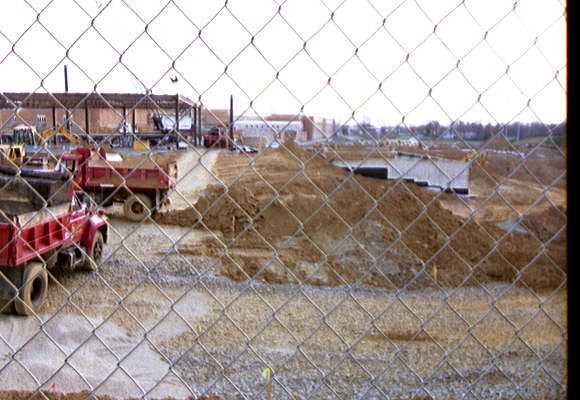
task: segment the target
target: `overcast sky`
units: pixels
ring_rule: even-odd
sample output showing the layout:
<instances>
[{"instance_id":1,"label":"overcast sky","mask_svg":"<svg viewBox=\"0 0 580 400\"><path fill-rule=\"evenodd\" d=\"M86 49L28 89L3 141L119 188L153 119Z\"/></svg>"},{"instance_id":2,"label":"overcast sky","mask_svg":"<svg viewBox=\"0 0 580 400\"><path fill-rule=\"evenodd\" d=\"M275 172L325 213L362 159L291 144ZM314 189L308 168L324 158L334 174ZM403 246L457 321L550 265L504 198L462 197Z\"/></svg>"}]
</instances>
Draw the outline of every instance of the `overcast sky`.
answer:
<instances>
[{"instance_id":1,"label":"overcast sky","mask_svg":"<svg viewBox=\"0 0 580 400\"><path fill-rule=\"evenodd\" d=\"M62 64L67 63L69 70L69 90L73 92L144 92L149 89L155 94L182 94L213 108L227 108L230 94L235 96L236 112L240 114L252 104L257 114L282 113L298 114L303 105L306 115L334 117L344 122L354 113L358 122L369 120L378 124L397 124L405 115L405 123L414 124L436 119L445 125L455 119L489 122L528 121L561 122L566 116L566 45L564 7L558 0L519 0L515 8L511 0L291 0L229 0L224 8L224 1L210 0L9 0L0 4L0 91L64 91ZM178 76L178 83L171 83L170 76Z\"/></svg>"}]
</instances>

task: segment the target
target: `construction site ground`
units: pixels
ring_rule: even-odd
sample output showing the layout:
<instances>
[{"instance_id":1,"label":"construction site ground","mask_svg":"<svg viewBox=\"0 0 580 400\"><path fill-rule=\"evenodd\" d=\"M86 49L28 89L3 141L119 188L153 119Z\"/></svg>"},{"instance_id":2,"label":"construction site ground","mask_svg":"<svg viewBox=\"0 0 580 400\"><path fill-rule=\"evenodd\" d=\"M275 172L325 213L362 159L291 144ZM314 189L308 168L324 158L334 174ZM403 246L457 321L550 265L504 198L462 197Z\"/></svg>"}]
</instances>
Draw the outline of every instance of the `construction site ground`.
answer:
<instances>
[{"instance_id":1,"label":"construction site ground","mask_svg":"<svg viewBox=\"0 0 580 400\"><path fill-rule=\"evenodd\" d=\"M282 148L252 155L200 149L177 155L180 182L169 207L141 224L130 223L113 210L110 221L110 238L99 273L71 273L53 269L49 299L39 318L0 316L0 334L7 342L0 342L1 390L35 390L39 385L56 392L94 391L116 397L181 398L213 394L228 398L265 396L266 384L261 371L266 365L274 369L274 398L398 398L458 398L467 391L480 398L560 398L566 395L557 382L566 381L566 244L565 168L556 150L545 148L540 177L515 169L522 161L508 158L472 167L470 196L436 192L418 186L355 176L331 166L330 160L344 158L358 159L375 150L338 148L318 154L287 143ZM529 158L529 170L540 168Z\"/></svg>"}]
</instances>

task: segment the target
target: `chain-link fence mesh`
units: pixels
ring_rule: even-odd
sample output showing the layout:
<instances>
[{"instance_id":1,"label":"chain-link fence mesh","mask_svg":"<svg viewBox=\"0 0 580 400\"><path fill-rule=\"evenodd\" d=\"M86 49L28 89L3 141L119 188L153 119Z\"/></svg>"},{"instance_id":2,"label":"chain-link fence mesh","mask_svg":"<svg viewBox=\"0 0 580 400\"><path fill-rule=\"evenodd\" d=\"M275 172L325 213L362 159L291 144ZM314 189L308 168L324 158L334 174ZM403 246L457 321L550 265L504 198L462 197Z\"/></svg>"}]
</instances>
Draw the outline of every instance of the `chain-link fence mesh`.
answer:
<instances>
[{"instance_id":1,"label":"chain-link fence mesh","mask_svg":"<svg viewBox=\"0 0 580 400\"><path fill-rule=\"evenodd\" d=\"M413 399L562 398L567 394L566 228L565 51L566 5L558 0L484 1L271 0L247 1L22 0L2 3L0 15L0 304L0 388L3 398L264 398L268 399L365 398Z\"/></svg>"}]
</instances>

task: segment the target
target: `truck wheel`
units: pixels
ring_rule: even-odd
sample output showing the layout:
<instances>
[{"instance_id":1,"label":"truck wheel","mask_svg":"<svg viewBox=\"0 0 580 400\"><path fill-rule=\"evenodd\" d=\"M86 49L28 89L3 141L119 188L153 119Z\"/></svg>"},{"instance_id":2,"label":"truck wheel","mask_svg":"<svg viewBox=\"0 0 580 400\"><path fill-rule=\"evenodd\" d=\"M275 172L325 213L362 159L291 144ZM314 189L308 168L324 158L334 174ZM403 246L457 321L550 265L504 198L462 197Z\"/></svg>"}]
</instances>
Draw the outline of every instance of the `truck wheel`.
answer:
<instances>
[{"instance_id":1,"label":"truck wheel","mask_svg":"<svg viewBox=\"0 0 580 400\"><path fill-rule=\"evenodd\" d=\"M151 199L147 196L143 194L135 194L127 198L124 203L124 213L127 218L132 221L139 222L143 220L153 209L153 205Z\"/></svg>"},{"instance_id":2,"label":"truck wheel","mask_svg":"<svg viewBox=\"0 0 580 400\"><path fill-rule=\"evenodd\" d=\"M97 231L93 240L92 249L91 253L87 251L85 261L80 265L80 269L84 271L92 272L97 270L98 264L102 258L104 247L104 239L102 233L99 231Z\"/></svg>"},{"instance_id":3,"label":"truck wheel","mask_svg":"<svg viewBox=\"0 0 580 400\"><path fill-rule=\"evenodd\" d=\"M26 316L36 314L46 299L48 291L48 274L42 263L33 262L27 265L24 269L22 277L22 286L19 291L19 296L14 302L14 306L17 314Z\"/></svg>"}]
</instances>

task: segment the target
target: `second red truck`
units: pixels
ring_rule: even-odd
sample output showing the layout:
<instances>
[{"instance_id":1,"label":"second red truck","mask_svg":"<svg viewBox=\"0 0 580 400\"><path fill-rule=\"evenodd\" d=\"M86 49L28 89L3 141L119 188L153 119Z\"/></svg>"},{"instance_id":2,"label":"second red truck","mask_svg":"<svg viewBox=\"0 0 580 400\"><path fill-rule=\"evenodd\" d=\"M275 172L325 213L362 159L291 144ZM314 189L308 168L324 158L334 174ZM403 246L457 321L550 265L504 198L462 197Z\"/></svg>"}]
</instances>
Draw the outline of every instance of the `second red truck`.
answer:
<instances>
[{"instance_id":1,"label":"second red truck","mask_svg":"<svg viewBox=\"0 0 580 400\"><path fill-rule=\"evenodd\" d=\"M90 194L99 206L107 207L116 202L123 203L124 215L132 221L141 221L158 210L169 202L168 194L175 187L177 176L177 163L173 161L160 161L156 162L148 159L125 160L121 162L107 161L104 151L95 151L85 148L77 148L73 152L63 155L61 159L69 171L73 174L76 190Z\"/></svg>"}]
</instances>

